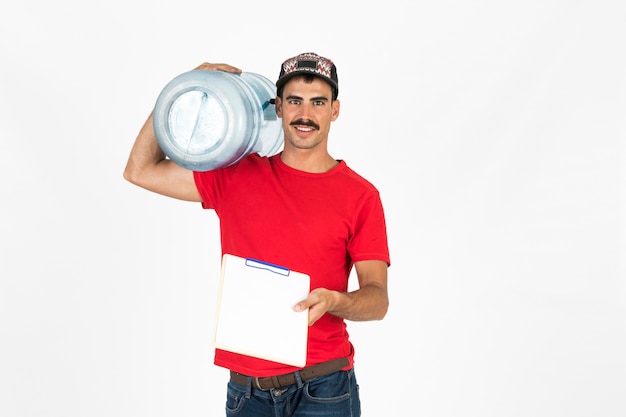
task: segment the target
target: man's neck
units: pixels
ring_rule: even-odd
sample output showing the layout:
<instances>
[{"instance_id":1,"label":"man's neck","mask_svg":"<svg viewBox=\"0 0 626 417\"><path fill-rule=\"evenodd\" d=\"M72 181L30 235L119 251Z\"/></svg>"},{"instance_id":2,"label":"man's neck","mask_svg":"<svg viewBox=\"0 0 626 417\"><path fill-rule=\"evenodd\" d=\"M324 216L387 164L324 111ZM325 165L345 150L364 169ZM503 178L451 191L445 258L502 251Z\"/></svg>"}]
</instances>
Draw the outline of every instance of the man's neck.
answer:
<instances>
[{"instance_id":1,"label":"man's neck","mask_svg":"<svg viewBox=\"0 0 626 417\"><path fill-rule=\"evenodd\" d=\"M308 149L286 149L281 154L281 161L288 166L297 170L312 173L321 173L328 172L339 163L326 151Z\"/></svg>"}]
</instances>

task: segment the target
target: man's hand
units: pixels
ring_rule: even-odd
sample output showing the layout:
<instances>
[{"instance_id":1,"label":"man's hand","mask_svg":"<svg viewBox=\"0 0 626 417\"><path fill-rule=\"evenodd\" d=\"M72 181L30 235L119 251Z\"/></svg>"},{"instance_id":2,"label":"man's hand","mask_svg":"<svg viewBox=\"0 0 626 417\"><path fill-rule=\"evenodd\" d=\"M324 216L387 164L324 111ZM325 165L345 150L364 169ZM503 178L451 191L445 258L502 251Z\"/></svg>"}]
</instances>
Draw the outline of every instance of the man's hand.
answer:
<instances>
[{"instance_id":1,"label":"man's hand","mask_svg":"<svg viewBox=\"0 0 626 417\"><path fill-rule=\"evenodd\" d=\"M220 63L216 63L218 64L204 62L194 69L197 70L215 70L233 73L242 73L242 70L238 68L228 64Z\"/></svg>"},{"instance_id":2,"label":"man's hand","mask_svg":"<svg viewBox=\"0 0 626 417\"><path fill-rule=\"evenodd\" d=\"M294 306L295 312L300 312L309 309L309 326L313 325L317 320L330 310L334 300L339 293L335 291L333 291L323 288L317 288L310 292L306 299L301 301Z\"/></svg>"}]
</instances>

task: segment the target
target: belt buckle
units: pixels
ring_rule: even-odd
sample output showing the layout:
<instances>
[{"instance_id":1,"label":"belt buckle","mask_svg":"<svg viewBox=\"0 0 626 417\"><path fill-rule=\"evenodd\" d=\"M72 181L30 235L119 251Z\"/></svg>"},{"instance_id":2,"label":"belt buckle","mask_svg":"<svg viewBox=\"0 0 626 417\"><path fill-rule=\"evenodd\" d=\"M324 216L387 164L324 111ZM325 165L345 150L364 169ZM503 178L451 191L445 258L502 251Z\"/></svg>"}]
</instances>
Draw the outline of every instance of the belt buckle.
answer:
<instances>
[{"instance_id":1,"label":"belt buckle","mask_svg":"<svg viewBox=\"0 0 626 417\"><path fill-rule=\"evenodd\" d=\"M277 376L273 376L271 377L267 377L261 378L257 377L253 377L254 383L258 389L265 391L269 391L273 389L277 389L282 388L283 385L282 385ZM260 382L262 380L263 380L270 383L270 387L268 388L262 388Z\"/></svg>"},{"instance_id":2,"label":"belt buckle","mask_svg":"<svg viewBox=\"0 0 626 417\"><path fill-rule=\"evenodd\" d=\"M252 377L252 379L254 383L258 389L264 391L268 391L272 388L269 389L262 388L259 381L260 378L256 377Z\"/></svg>"}]
</instances>

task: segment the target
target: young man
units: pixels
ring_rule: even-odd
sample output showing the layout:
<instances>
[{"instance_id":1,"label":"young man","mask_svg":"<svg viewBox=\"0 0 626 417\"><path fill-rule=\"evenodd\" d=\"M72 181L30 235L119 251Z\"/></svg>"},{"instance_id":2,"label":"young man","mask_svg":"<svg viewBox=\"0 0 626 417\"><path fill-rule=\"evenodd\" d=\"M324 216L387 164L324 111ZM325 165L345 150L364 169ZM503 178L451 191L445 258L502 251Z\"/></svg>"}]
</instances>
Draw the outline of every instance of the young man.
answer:
<instances>
[{"instance_id":1,"label":"young man","mask_svg":"<svg viewBox=\"0 0 626 417\"><path fill-rule=\"evenodd\" d=\"M328 138L331 125L339 116L338 83L336 67L330 60L313 53L305 53L286 60L282 65L277 83L276 113L282 119L284 150L277 155L265 158L253 153L232 166L205 172L192 172L168 160L156 142L151 115L141 129L130 154L123 176L130 182L151 191L175 198L202 203L202 208L215 210L220 219L222 252L287 266L310 276L311 290L307 298L294 305L296 312L308 309L309 329L306 366L301 368L216 349L214 363L231 370L225 413L241 416L307 415L324 416L360 416L360 403L354 369L354 350L347 333L345 320L360 321L383 319L388 309L387 270L390 263L384 214L379 193L373 185L350 169L344 161L335 159L328 153ZM250 318L258 324L267 321L268 332L276 334L278 344L280 339L280 317L263 317L262 312L250 311ZM195 69L241 73L240 69L227 64L204 63ZM353 266L358 277L359 289L348 292L348 279Z\"/></svg>"}]
</instances>

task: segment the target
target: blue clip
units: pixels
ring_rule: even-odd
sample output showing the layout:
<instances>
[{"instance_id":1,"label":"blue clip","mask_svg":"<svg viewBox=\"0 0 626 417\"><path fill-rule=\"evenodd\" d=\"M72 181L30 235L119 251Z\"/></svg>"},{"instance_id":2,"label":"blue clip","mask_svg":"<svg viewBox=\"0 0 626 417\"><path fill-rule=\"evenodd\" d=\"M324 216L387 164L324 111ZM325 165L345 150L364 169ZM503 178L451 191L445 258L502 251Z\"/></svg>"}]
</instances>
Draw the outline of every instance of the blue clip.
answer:
<instances>
[{"instance_id":1,"label":"blue clip","mask_svg":"<svg viewBox=\"0 0 626 417\"><path fill-rule=\"evenodd\" d=\"M245 263L246 266L255 268L268 270L268 271L285 276L289 276L290 270L287 268L277 265L257 260L250 258L246 258Z\"/></svg>"}]
</instances>

